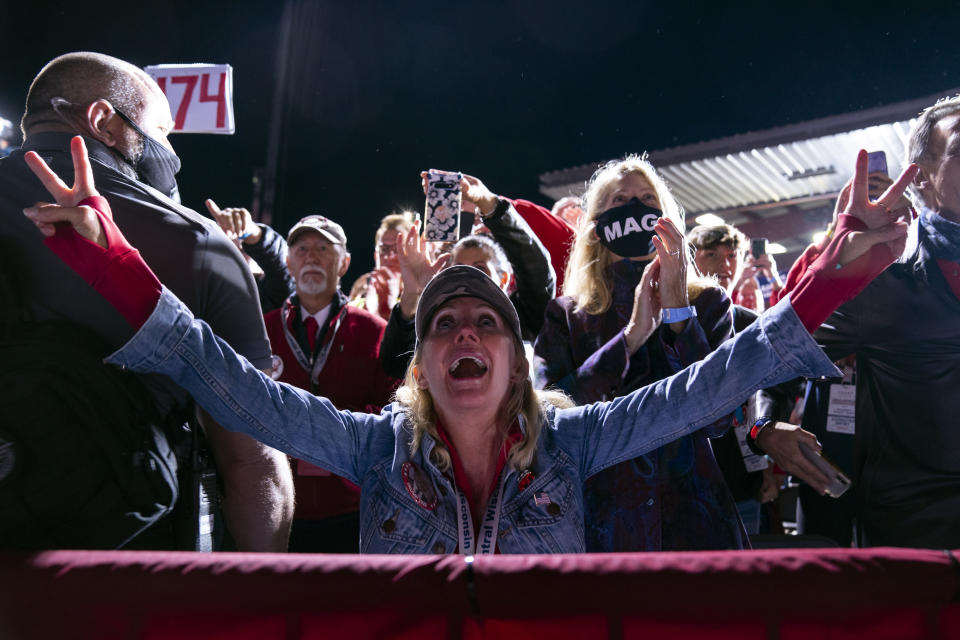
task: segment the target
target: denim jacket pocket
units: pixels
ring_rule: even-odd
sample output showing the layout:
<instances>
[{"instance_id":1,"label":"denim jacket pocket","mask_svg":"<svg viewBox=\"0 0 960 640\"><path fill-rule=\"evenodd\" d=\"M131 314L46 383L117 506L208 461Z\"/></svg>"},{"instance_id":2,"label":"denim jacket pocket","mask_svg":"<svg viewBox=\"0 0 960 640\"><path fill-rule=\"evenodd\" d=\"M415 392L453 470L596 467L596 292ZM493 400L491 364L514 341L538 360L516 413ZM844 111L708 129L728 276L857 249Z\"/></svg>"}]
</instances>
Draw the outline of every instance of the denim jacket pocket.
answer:
<instances>
[{"instance_id":1,"label":"denim jacket pocket","mask_svg":"<svg viewBox=\"0 0 960 640\"><path fill-rule=\"evenodd\" d=\"M376 477L371 484L364 482L364 491L371 497L363 509L363 520L361 524L361 553L394 553L405 554L428 553L447 553L453 550L455 543L452 538L447 544L448 533L440 520L446 510L443 500L438 501L433 510L422 507L400 486L391 481L391 460L375 466L371 473Z\"/></svg>"},{"instance_id":2,"label":"denim jacket pocket","mask_svg":"<svg viewBox=\"0 0 960 640\"><path fill-rule=\"evenodd\" d=\"M515 533L501 526L501 535L505 545L512 538L513 542L511 551L521 553L534 553L548 550L553 553L584 552L583 515L580 484L571 476L576 475L568 459L565 465L561 459L555 459L553 465L543 473L525 490L511 499L505 506L504 521ZM560 458L567 459L562 453Z\"/></svg>"}]
</instances>

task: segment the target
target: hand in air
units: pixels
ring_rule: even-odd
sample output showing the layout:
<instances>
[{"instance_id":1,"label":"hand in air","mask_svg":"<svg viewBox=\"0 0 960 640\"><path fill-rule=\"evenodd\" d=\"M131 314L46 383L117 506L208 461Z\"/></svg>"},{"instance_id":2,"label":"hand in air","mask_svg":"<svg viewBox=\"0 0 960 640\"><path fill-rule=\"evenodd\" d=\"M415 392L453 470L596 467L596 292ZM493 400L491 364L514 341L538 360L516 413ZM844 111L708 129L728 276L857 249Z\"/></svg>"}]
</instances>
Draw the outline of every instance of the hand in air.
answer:
<instances>
[{"instance_id":1,"label":"hand in air","mask_svg":"<svg viewBox=\"0 0 960 640\"><path fill-rule=\"evenodd\" d=\"M56 233L56 223L69 222L79 235L103 248L107 248L107 240L95 210L88 206L77 206L86 198L99 195L95 188L92 170L83 139L76 135L71 141L71 152L75 174L74 185L70 188L53 172L39 155L32 151L26 153L24 159L29 167L42 183L57 204L39 202L23 210L24 214L33 221L44 236L50 237Z\"/></svg>"},{"instance_id":2,"label":"hand in air","mask_svg":"<svg viewBox=\"0 0 960 640\"><path fill-rule=\"evenodd\" d=\"M878 200L885 191L894 184L893 180L884 173L874 172L867 175L867 187L869 198L874 201ZM835 206L833 220L834 225L839 214L845 211L849 204L854 179L852 177L840 191ZM899 217L905 217L912 212L912 206L906 195L901 195L894 205L890 206L891 211L897 213Z\"/></svg>"},{"instance_id":3,"label":"hand in air","mask_svg":"<svg viewBox=\"0 0 960 640\"><path fill-rule=\"evenodd\" d=\"M460 188L463 202L462 209L471 213L476 209L483 215L489 215L494 211L498 203L497 195L490 191L480 179L467 174L461 174ZM427 193L428 177L428 172L421 172L421 180L424 193Z\"/></svg>"},{"instance_id":4,"label":"hand in air","mask_svg":"<svg viewBox=\"0 0 960 640\"><path fill-rule=\"evenodd\" d=\"M403 290L400 297L401 311L406 318L413 317L421 293L431 278L448 264L451 257L449 253L443 253L434 260L430 259L427 253L426 242L419 233L419 220L408 231L397 235L396 242L398 261L400 267L403 286Z\"/></svg>"},{"instance_id":5,"label":"hand in air","mask_svg":"<svg viewBox=\"0 0 960 640\"><path fill-rule=\"evenodd\" d=\"M754 258L750 258L747 263L749 267L755 268L755 274L761 275L768 280L778 280L779 278L776 262L772 255L767 254L762 256Z\"/></svg>"},{"instance_id":6,"label":"hand in air","mask_svg":"<svg viewBox=\"0 0 960 640\"><path fill-rule=\"evenodd\" d=\"M262 236L262 229L253 221L252 216L246 208L238 207L229 207L221 209L212 199L207 199L204 203L214 220L232 241L249 245L256 244Z\"/></svg>"},{"instance_id":7,"label":"hand in air","mask_svg":"<svg viewBox=\"0 0 960 640\"><path fill-rule=\"evenodd\" d=\"M839 212L857 217L867 225L867 231L849 233L843 239L843 245L839 254L839 264L846 265L862 255L875 245L882 243L887 243L894 257L902 251L906 237L908 221L902 219L905 208L903 196L919 169L916 165L910 164L874 202L870 200L870 191L871 183L867 171L867 152L862 150L858 154L854 177L845 203L840 202L843 206ZM878 180L874 177L875 185Z\"/></svg>"}]
</instances>

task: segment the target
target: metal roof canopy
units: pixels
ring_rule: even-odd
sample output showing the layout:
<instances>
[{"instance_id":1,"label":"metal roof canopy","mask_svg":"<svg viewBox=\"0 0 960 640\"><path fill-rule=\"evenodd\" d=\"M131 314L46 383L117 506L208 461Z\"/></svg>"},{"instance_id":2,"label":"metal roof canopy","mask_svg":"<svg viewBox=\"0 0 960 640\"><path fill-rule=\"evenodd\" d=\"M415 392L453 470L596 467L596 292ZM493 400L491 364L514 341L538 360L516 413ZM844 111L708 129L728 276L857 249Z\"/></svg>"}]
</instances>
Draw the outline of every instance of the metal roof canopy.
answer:
<instances>
[{"instance_id":1,"label":"metal roof canopy","mask_svg":"<svg viewBox=\"0 0 960 640\"><path fill-rule=\"evenodd\" d=\"M783 244L791 255L800 251L810 242L812 232L823 229L832 216L833 201L845 182L852 176L854 160L858 149L885 150L890 176L900 172L911 126L919 113L942 97L960 93L960 89L952 89L931 96L785 126L650 152L649 157L686 211L688 224L692 226L697 215L715 213L751 237L765 237ZM565 196L582 194L586 182L600 164L596 163L540 174L541 192L555 200Z\"/></svg>"}]
</instances>

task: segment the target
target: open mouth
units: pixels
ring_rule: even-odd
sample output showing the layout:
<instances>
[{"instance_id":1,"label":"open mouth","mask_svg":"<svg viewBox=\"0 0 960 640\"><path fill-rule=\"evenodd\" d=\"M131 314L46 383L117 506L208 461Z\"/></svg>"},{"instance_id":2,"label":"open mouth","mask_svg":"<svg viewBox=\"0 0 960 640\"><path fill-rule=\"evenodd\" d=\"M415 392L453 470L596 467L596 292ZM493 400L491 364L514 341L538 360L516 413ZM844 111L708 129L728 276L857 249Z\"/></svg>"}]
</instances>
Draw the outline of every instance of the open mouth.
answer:
<instances>
[{"instance_id":1,"label":"open mouth","mask_svg":"<svg viewBox=\"0 0 960 640\"><path fill-rule=\"evenodd\" d=\"M475 378L480 377L485 374L488 368L480 359L471 356L467 356L459 359L451 365L448 371L452 377L456 379Z\"/></svg>"}]
</instances>

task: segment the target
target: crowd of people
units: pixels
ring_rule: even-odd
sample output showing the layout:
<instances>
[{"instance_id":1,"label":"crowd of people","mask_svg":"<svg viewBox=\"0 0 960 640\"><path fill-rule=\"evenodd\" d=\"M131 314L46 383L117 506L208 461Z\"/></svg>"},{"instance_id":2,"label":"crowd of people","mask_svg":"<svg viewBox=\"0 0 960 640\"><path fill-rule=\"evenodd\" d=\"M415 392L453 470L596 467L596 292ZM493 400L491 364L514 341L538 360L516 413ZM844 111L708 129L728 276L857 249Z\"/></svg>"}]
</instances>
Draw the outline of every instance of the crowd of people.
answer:
<instances>
[{"instance_id":1,"label":"crowd of people","mask_svg":"<svg viewBox=\"0 0 960 640\"><path fill-rule=\"evenodd\" d=\"M478 177L454 173L472 231L453 243L426 242L417 212L386 214L373 239L374 270L344 285L352 255L337 217L308 212L285 234L254 220L247 208L206 201L207 217L179 203L175 177L181 163L167 138L172 126L166 97L143 70L100 53L72 53L49 62L31 84L22 121L23 147L0 161L0 246L5 258L0 293L13 311L0 318L0 350L30 340L37 354L54 343L47 327L68 325L86 333L98 368L118 373L142 388L149 411L94 416L140 435L136 445L113 453L97 439L90 459L71 459L65 472L34 478L44 450L69 421L37 411L45 434L0 422L1 548L216 548L261 551L408 553L526 553L750 548L752 535L783 533L775 503L788 477L801 484L799 530L830 544L960 547L960 448L951 429L951 385L960 375L956 314L960 309L960 184L953 151L960 142L960 96L924 110L910 139L906 170L896 178L868 173L866 152L860 153L824 236L782 275L775 260L731 225L688 228L682 207L648 159L632 154L600 166L580 197L563 198L551 209L495 193ZM117 392L87 390L78 375L78 413L112 405ZM851 491L836 496L835 477L820 461L821 448L852 480ZM164 498L132 494L130 481L165 488ZM7 400L44 404L42 387L34 398Z\"/></svg>"}]
</instances>

